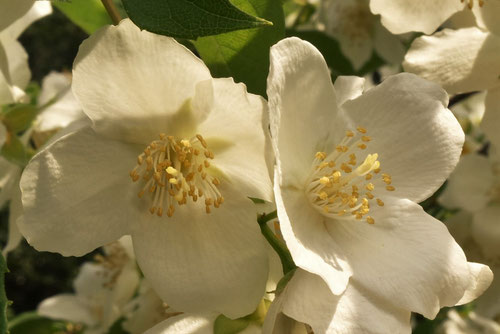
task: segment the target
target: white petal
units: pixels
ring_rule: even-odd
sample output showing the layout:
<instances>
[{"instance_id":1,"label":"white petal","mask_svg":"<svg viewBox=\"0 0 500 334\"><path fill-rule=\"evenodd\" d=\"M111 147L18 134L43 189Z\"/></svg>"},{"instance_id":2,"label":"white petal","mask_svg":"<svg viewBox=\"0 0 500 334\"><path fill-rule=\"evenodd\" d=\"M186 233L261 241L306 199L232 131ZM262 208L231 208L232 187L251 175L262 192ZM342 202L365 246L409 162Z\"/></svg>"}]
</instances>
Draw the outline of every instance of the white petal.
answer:
<instances>
[{"instance_id":1,"label":"white petal","mask_svg":"<svg viewBox=\"0 0 500 334\"><path fill-rule=\"evenodd\" d=\"M474 215L472 227L472 233L475 240L480 247L484 255L488 258L496 259L500 254L500 206L493 204L481 210Z\"/></svg>"},{"instance_id":2,"label":"white petal","mask_svg":"<svg viewBox=\"0 0 500 334\"><path fill-rule=\"evenodd\" d=\"M172 218L160 218L145 212L146 217L142 218L139 224L132 234L137 260L143 272L162 299L176 310L191 312L206 311L216 311L232 318L244 316L254 311L264 293L268 270L268 264L266 248L257 223L254 205L249 199L221 184L220 191L227 195L223 204L209 214L205 214L205 204L199 202L177 207Z\"/></svg>"},{"instance_id":3,"label":"white petal","mask_svg":"<svg viewBox=\"0 0 500 334\"><path fill-rule=\"evenodd\" d=\"M23 90L29 82L31 75L28 65L28 57L22 45L16 40L9 37L2 37L0 34L0 67L1 71L0 80L0 104L5 104L19 102L24 102L25 94Z\"/></svg>"},{"instance_id":4,"label":"white petal","mask_svg":"<svg viewBox=\"0 0 500 334\"><path fill-rule=\"evenodd\" d=\"M6 0L0 0L0 7L2 10L0 13L0 31L4 30L7 27L17 20L26 13L33 5L35 1L33 0L20 0L16 1Z\"/></svg>"},{"instance_id":5,"label":"white petal","mask_svg":"<svg viewBox=\"0 0 500 334\"><path fill-rule=\"evenodd\" d=\"M42 301L37 310L37 314L54 319L60 319L77 323L81 323L92 326L96 323L96 319L94 319L88 308L79 298L74 295L66 294L61 294L49 298Z\"/></svg>"},{"instance_id":6,"label":"white petal","mask_svg":"<svg viewBox=\"0 0 500 334\"><path fill-rule=\"evenodd\" d=\"M36 130L42 132L56 130L65 127L72 122L85 116L79 103L76 99L71 90L71 78L63 73L51 72L43 79L41 92L38 98L38 103L41 107L53 99L57 101L45 108L37 117L35 124Z\"/></svg>"},{"instance_id":7,"label":"white petal","mask_svg":"<svg viewBox=\"0 0 500 334\"><path fill-rule=\"evenodd\" d=\"M474 16L476 17L476 21L479 27L488 30L496 35L500 35L500 3L497 1L484 1L484 4L481 6L474 6L473 9Z\"/></svg>"},{"instance_id":8,"label":"white petal","mask_svg":"<svg viewBox=\"0 0 500 334\"><path fill-rule=\"evenodd\" d=\"M30 244L40 250L58 252L66 256L71 255L79 256L85 254L98 247L116 240L121 236L129 233L129 224L134 223L146 208L141 207L141 201L137 200L136 190L128 174L136 162L137 155L142 149L111 140L104 139L95 133L90 127L81 130L62 137L37 154L26 168L21 179L21 188L23 193L24 217L18 221L19 228Z\"/></svg>"},{"instance_id":9,"label":"white petal","mask_svg":"<svg viewBox=\"0 0 500 334\"><path fill-rule=\"evenodd\" d=\"M0 208L3 207L6 202L12 198L15 190L15 188L19 186L19 180L21 173L21 168L2 157L0 157Z\"/></svg>"},{"instance_id":10,"label":"white petal","mask_svg":"<svg viewBox=\"0 0 500 334\"><path fill-rule=\"evenodd\" d=\"M379 298L384 299L401 308L420 313L429 318L435 317L441 307L455 305L472 283L468 265L463 252L443 224L424 212L420 206L408 200L398 200L393 202L386 202L384 208L370 209L370 214L375 220L375 225L354 221L330 221L327 226L332 239L343 249L353 272L353 278L366 289L370 290Z\"/></svg>"},{"instance_id":11,"label":"white petal","mask_svg":"<svg viewBox=\"0 0 500 334\"><path fill-rule=\"evenodd\" d=\"M389 64L400 64L404 58L405 52L406 54L406 49L399 37L390 33L387 29L380 24L379 22L375 25L374 46L375 50L377 54Z\"/></svg>"},{"instance_id":12,"label":"white petal","mask_svg":"<svg viewBox=\"0 0 500 334\"><path fill-rule=\"evenodd\" d=\"M419 1L405 0L394 1L390 0L371 0L370 5L371 11L375 14L380 14L383 25L390 31L395 34L399 34L414 31L419 31L429 35L436 30L439 26L442 23L454 13L462 9L465 5L459 1L453 0L442 0L438 1L430 0L423 0Z\"/></svg>"},{"instance_id":13,"label":"white petal","mask_svg":"<svg viewBox=\"0 0 500 334\"><path fill-rule=\"evenodd\" d=\"M445 189L438 199L439 203L448 208L455 209L463 209L471 212L475 212L485 207L489 202L491 197L490 190L495 181L495 177L492 170L493 166L489 159L484 156L476 154L467 154L461 158L456 168L451 174L446 185Z\"/></svg>"},{"instance_id":14,"label":"white petal","mask_svg":"<svg viewBox=\"0 0 500 334\"><path fill-rule=\"evenodd\" d=\"M275 192L276 202L281 229L284 238L296 265L301 268L310 272L318 275L324 279L334 294L341 294L347 286L349 279L352 273L350 266L346 261L346 255L343 250L330 236L326 228L325 218L311 207L303 191L287 188L286 187L280 188L277 183L279 176L275 175Z\"/></svg>"},{"instance_id":15,"label":"white petal","mask_svg":"<svg viewBox=\"0 0 500 334\"><path fill-rule=\"evenodd\" d=\"M361 95L364 91L365 79L360 77L354 76L340 76L335 80L334 87L337 98L338 105L343 105L346 101L354 99Z\"/></svg>"},{"instance_id":16,"label":"white petal","mask_svg":"<svg viewBox=\"0 0 500 334\"><path fill-rule=\"evenodd\" d=\"M468 263L471 275L470 285L465 292L464 296L460 300L456 305L460 305L468 303L472 301L483 294L489 287L492 282L493 278L493 274L489 267L485 265L477 263Z\"/></svg>"},{"instance_id":17,"label":"white petal","mask_svg":"<svg viewBox=\"0 0 500 334\"><path fill-rule=\"evenodd\" d=\"M346 36L339 36L338 39L342 52L349 60L353 66L354 70L356 71L360 70L365 63L371 58L373 54L374 44L373 39L369 38L358 40L353 40Z\"/></svg>"},{"instance_id":18,"label":"white petal","mask_svg":"<svg viewBox=\"0 0 500 334\"><path fill-rule=\"evenodd\" d=\"M324 150L330 142L340 141L345 132L339 131L335 134L335 129L343 129L342 125L335 121L337 110L335 93L327 65L319 51L311 44L296 38L286 38L275 45L271 48L270 63L270 71L267 82L268 86L267 93L269 101L271 132L278 168L282 170L283 183L293 183L297 186L302 187L316 152ZM333 132L338 138L330 138Z\"/></svg>"},{"instance_id":19,"label":"white petal","mask_svg":"<svg viewBox=\"0 0 500 334\"><path fill-rule=\"evenodd\" d=\"M270 170L273 163L272 150L268 130L268 123L267 104L262 97L248 93L244 84L235 84L232 78L214 79L213 84L215 103L207 118L198 128L198 132L203 135L208 144L209 149L213 151L215 158L212 163L229 177L229 182L240 189L240 192L248 196L272 201L272 187L270 175Z\"/></svg>"},{"instance_id":20,"label":"white petal","mask_svg":"<svg viewBox=\"0 0 500 334\"><path fill-rule=\"evenodd\" d=\"M191 115L191 111L185 110L188 115L179 115L178 111L183 107L187 108L190 98L194 97L196 84L201 81L211 79L209 71L202 61L173 39L139 30L129 19L125 19L117 26L108 26L98 31L81 44L76 60L73 72L73 92L81 103L85 112L95 123L97 131L106 135L124 140L141 143L149 143L154 137L163 132L172 135L178 135L180 122L187 122L191 116L195 122L200 115Z\"/></svg>"},{"instance_id":21,"label":"white petal","mask_svg":"<svg viewBox=\"0 0 500 334\"><path fill-rule=\"evenodd\" d=\"M456 93L488 89L500 84L499 71L493 69L500 68L500 59L498 55L500 51L500 37L483 31L477 28L464 28L466 29L452 30L446 29L431 36L423 36L416 39L406 55L403 66L406 71L415 73L425 78L439 83L450 93Z\"/></svg>"},{"instance_id":22,"label":"white petal","mask_svg":"<svg viewBox=\"0 0 500 334\"><path fill-rule=\"evenodd\" d=\"M497 130L500 128L500 85L498 87L488 90L486 95L485 104L485 112L483 120L481 123L481 128L485 133L488 138L491 142L496 148L500 148L500 131Z\"/></svg>"},{"instance_id":23,"label":"white petal","mask_svg":"<svg viewBox=\"0 0 500 334\"><path fill-rule=\"evenodd\" d=\"M315 333L337 334L350 333L378 334L393 333L403 334L411 332L410 321L410 312L397 308L373 295L370 291L359 287L355 282L351 282L344 293L339 296L333 295L322 279L317 276L298 269L278 299L283 299L282 312L287 316L301 322L309 324Z\"/></svg>"},{"instance_id":24,"label":"white petal","mask_svg":"<svg viewBox=\"0 0 500 334\"><path fill-rule=\"evenodd\" d=\"M202 334L213 334L214 321L218 315L212 314L192 314L186 313L165 320L147 331L143 334L175 334L179 333Z\"/></svg>"},{"instance_id":25,"label":"white petal","mask_svg":"<svg viewBox=\"0 0 500 334\"><path fill-rule=\"evenodd\" d=\"M458 161L464 140L464 134L458 122L451 112L445 108L447 101L447 95L438 85L407 73L402 73L388 78L378 86L367 91L356 99L346 102L343 107L354 125L364 127L368 130L367 135L373 139L368 143L367 153L378 153L382 171L392 176L393 186L397 189L392 194L396 196L408 198L416 202L420 202L435 192L448 176Z\"/></svg>"}]
</instances>

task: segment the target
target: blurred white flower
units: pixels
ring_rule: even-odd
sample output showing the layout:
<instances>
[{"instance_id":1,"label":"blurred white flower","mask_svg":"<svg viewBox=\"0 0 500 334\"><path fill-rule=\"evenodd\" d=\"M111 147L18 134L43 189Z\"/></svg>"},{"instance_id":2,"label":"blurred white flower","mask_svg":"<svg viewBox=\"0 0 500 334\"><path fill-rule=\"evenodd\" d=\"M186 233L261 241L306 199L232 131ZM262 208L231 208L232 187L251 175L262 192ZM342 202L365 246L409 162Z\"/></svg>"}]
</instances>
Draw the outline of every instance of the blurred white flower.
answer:
<instances>
[{"instance_id":1,"label":"blurred white flower","mask_svg":"<svg viewBox=\"0 0 500 334\"><path fill-rule=\"evenodd\" d=\"M134 259L124 247L131 247L131 239L126 236L119 241L104 247L105 255L97 257L95 262L87 262L83 264L77 277L74 282L75 294L61 294L46 299L40 303L37 310L38 314L55 319L59 319L85 325L84 334L102 334L107 333L112 324L123 315L124 307L133 296L139 284L139 276Z\"/></svg>"},{"instance_id":2,"label":"blurred white flower","mask_svg":"<svg viewBox=\"0 0 500 334\"><path fill-rule=\"evenodd\" d=\"M373 13L381 15L382 24L390 31L395 34L399 34L414 31L423 32L426 34L431 34L445 21L455 13L460 11L468 4L474 4L475 0L441 0L437 1L433 0L421 0L417 1L411 0L370 0L370 8ZM487 0L483 2L496 1L497 0ZM476 1L482 4L483 0Z\"/></svg>"},{"instance_id":3,"label":"blurred white flower","mask_svg":"<svg viewBox=\"0 0 500 334\"><path fill-rule=\"evenodd\" d=\"M266 163L265 102L261 97L247 93L245 86L229 78L213 79L203 62L173 39L139 30L130 20L124 20L117 26L105 27L93 35L80 46L73 73L73 91L92 123L62 137L49 145L33 158L23 174L21 185L23 192L24 218L19 224L22 233L35 248L70 255L82 255L125 234L131 234L138 262L144 274L161 297L176 309L184 311L212 310L235 318L254 311L264 291L268 269L266 247L256 222L255 208L248 196L270 200L272 191L268 168Z\"/></svg>"},{"instance_id":4,"label":"blurred white flower","mask_svg":"<svg viewBox=\"0 0 500 334\"><path fill-rule=\"evenodd\" d=\"M496 334L500 333L500 325L492 320L482 317L472 312L466 315L462 315L455 310L450 310L447 315L447 319L443 323L437 331L441 334Z\"/></svg>"},{"instance_id":5,"label":"blurred white flower","mask_svg":"<svg viewBox=\"0 0 500 334\"><path fill-rule=\"evenodd\" d=\"M282 234L297 266L322 278L336 298L344 293L360 293L375 305L388 305L387 312L395 328L409 328L409 312L418 312L429 318L435 317L441 307L464 303L477 297L491 283L492 275L487 266L467 262L463 252L442 223L425 213L417 203L427 198L438 189L455 166L459 158L464 135L457 121L447 108L447 95L439 86L410 74L400 74L388 78L380 85L363 93L364 80L356 77L341 77L332 85L326 63L320 53L310 44L294 37L280 42L271 48L271 64L268 85L271 130L277 165L275 172L275 194ZM351 326L365 326L367 332L378 317L368 318L363 311L363 323L345 323L347 333ZM312 328L331 328L329 323L309 323ZM320 290L319 283L311 286Z\"/></svg>"},{"instance_id":6,"label":"blurred white flower","mask_svg":"<svg viewBox=\"0 0 500 334\"><path fill-rule=\"evenodd\" d=\"M396 64L402 61L406 50L398 37L392 34L380 24L380 18L370 12L369 4L369 0L322 0L319 6L317 18L320 30L324 30L329 35L337 40L340 44L342 52L351 62L355 70L359 70L372 56L374 51L383 59L390 64Z\"/></svg>"},{"instance_id":7,"label":"blurred white flower","mask_svg":"<svg viewBox=\"0 0 500 334\"><path fill-rule=\"evenodd\" d=\"M38 19L51 13L52 11L50 2L46 1L22 0L0 0L0 105L18 102L22 102L25 96L24 90L30 81L31 75L28 64L28 57L24 49L17 39L26 28Z\"/></svg>"},{"instance_id":8,"label":"blurred white flower","mask_svg":"<svg viewBox=\"0 0 500 334\"><path fill-rule=\"evenodd\" d=\"M473 10L478 26L455 30L445 29L431 36L423 36L416 39L407 54L403 65L406 71L415 73L425 78L439 83L451 94L475 91L487 90L483 128L490 133L490 139L500 146L500 132L490 124L497 124L500 119L500 56L500 1L494 0L487 0L482 7L474 6Z\"/></svg>"}]
</instances>

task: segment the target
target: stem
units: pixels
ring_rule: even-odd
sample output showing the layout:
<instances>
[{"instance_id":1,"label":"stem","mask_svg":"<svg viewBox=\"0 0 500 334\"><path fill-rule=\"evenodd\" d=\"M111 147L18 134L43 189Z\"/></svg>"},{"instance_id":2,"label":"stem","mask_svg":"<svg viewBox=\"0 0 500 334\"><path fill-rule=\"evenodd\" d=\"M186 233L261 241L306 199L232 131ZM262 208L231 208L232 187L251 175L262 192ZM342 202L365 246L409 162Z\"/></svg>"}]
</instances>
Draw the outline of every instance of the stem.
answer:
<instances>
[{"instance_id":1,"label":"stem","mask_svg":"<svg viewBox=\"0 0 500 334\"><path fill-rule=\"evenodd\" d=\"M118 25L121 19L121 17L118 11L113 2L113 0L101 0L104 6L114 25Z\"/></svg>"},{"instance_id":2,"label":"stem","mask_svg":"<svg viewBox=\"0 0 500 334\"><path fill-rule=\"evenodd\" d=\"M276 252L280 258L282 264L283 272L285 275L296 268L296 266L289 251L286 246L284 242L277 238L277 237L269 227L267 224L268 221L277 217L277 212L273 211L272 213L261 215L257 220L259 224L262 233L271 246Z\"/></svg>"}]
</instances>

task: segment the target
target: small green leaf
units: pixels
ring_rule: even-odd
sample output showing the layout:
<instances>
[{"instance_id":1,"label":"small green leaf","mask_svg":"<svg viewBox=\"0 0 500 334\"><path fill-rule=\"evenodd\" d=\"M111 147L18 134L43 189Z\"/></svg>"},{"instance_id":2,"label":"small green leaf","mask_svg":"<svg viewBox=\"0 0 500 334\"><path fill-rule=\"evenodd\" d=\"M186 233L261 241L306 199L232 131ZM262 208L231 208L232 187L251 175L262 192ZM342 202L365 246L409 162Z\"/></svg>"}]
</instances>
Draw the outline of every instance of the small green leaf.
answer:
<instances>
[{"instance_id":1,"label":"small green leaf","mask_svg":"<svg viewBox=\"0 0 500 334\"><path fill-rule=\"evenodd\" d=\"M72 0L70 1L54 1L51 3L67 16L70 20L89 34L91 34L104 25L113 24L100 0Z\"/></svg>"},{"instance_id":2,"label":"small green leaf","mask_svg":"<svg viewBox=\"0 0 500 334\"><path fill-rule=\"evenodd\" d=\"M24 131L29 128L34 120L38 113L38 108L30 104L18 104L8 108L7 108L3 114L3 122L4 124L10 132L16 134L20 132Z\"/></svg>"},{"instance_id":3,"label":"small green leaf","mask_svg":"<svg viewBox=\"0 0 500 334\"><path fill-rule=\"evenodd\" d=\"M15 318L9 322L9 333L12 334L54 334L67 333L68 323L64 321L50 319L45 317L41 316L34 312L28 312L20 315ZM71 333L79 333L82 331L78 331L75 327Z\"/></svg>"},{"instance_id":4,"label":"small green leaf","mask_svg":"<svg viewBox=\"0 0 500 334\"><path fill-rule=\"evenodd\" d=\"M320 51L332 72L332 76L335 78L340 75L353 75L362 76L375 70L384 64L384 61L374 53L371 59L359 70L355 71L350 62L343 54L337 41L324 33L319 31L299 31L291 29L287 31L287 36L296 36L311 43Z\"/></svg>"},{"instance_id":5,"label":"small green leaf","mask_svg":"<svg viewBox=\"0 0 500 334\"><path fill-rule=\"evenodd\" d=\"M121 317L112 324L107 333L108 334L129 334L129 332L125 331L122 326L123 323L125 319L124 317Z\"/></svg>"},{"instance_id":6,"label":"small green leaf","mask_svg":"<svg viewBox=\"0 0 500 334\"><path fill-rule=\"evenodd\" d=\"M255 30L243 30L214 36L198 38L194 43L198 51L214 77L233 77L236 82L242 82L246 84L249 92L266 96L266 81L269 68L269 48L284 37L284 16L280 0L233 0L232 2L240 8L253 15L259 16L273 22L273 26Z\"/></svg>"},{"instance_id":7,"label":"small green leaf","mask_svg":"<svg viewBox=\"0 0 500 334\"><path fill-rule=\"evenodd\" d=\"M250 321L249 319L245 318L234 319L234 320L228 318L223 315L219 315L216 319L214 323L214 334L236 334L240 332L245 329L249 325Z\"/></svg>"},{"instance_id":8,"label":"small green leaf","mask_svg":"<svg viewBox=\"0 0 500 334\"><path fill-rule=\"evenodd\" d=\"M1 155L11 162L16 164L22 167L26 166L26 165L33 155L35 153L25 147L18 137L13 135L9 135L6 142L1 149Z\"/></svg>"},{"instance_id":9,"label":"small green leaf","mask_svg":"<svg viewBox=\"0 0 500 334\"><path fill-rule=\"evenodd\" d=\"M8 302L5 290L4 276L7 271L7 267L6 262L1 253L0 254L0 334L7 334L7 318L6 313Z\"/></svg>"},{"instance_id":10,"label":"small green leaf","mask_svg":"<svg viewBox=\"0 0 500 334\"><path fill-rule=\"evenodd\" d=\"M231 4L228 0L122 0L125 9L130 18L135 24L141 28L157 34L181 38L196 39L197 37L214 35L242 29L247 29L270 25L270 22L247 14Z\"/></svg>"}]
</instances>

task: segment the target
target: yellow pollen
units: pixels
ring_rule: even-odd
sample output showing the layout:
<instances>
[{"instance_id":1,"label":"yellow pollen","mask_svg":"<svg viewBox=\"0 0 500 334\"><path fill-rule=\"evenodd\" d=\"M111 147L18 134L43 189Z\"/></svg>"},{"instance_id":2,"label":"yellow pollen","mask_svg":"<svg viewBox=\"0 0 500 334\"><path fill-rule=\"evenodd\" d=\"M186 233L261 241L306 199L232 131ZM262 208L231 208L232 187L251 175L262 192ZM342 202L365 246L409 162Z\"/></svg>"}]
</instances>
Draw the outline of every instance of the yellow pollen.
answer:
<instances>
[{"instance_id":1,"label":"yellow pollen","mask_svg":"<svg viewBox=\"0 0 500 334\"><path fill-rule=\"evenodd\" d=\"M306 181L305 192L312 206L325 216L337 220L363 221L369 224L374 224L374 219L369 215L371 208L376 205L384 207L384 202L379 198L375 199L373 192L378 194L380 182L384 182L387 191L395 187L391 186L392 180L390 175L386 173L381 173L381 164L378 153L368 151L363 160L358 162L361 153L357 149L366 150L373 140L367 134L367 130L362 127L356 127L357 131L347 130L343 139L334 148L332 152L316 152L310 174Z\"/></svg>"},{"instance_id":2,"label":"yellow pollen","mask_svg":"<svg viewBox=\"0 0 500 334\"><path fill-rule=\"evenodd\" d=\"M320 160L324 160L326 157L326 153L324 152L317 152L315 155L316 158Z\"/></svg>"},{"instance_id":3,"label":"yellow pollen","mask_svg":"<svg viewBox=\"0 0 500 334\"><path fill-rule=\"evenodd\" d=\"M395 187L388 185L387 187L386 185L386 190L389 191L395 191Z\"/></svg>"},{"instance_id":4,"label":"yellow pollen","mask_svg":"<svg viewBox=\"0 0 500 334\"><path fill-rule=\"evenodd\" d=\"M195 203L199 198L204 197L206 205L205 211L209 214L211 209L207 206L212 205L217 208L222 204L223 199L217 187L220 183L219 179L210 175L210 160L214 158L214 154L209 150L206 142L202 136L198 134L190 139L182 139L178 140L171 136L160 134L159 139L151 142L137 158L137 164L130 174L132 181L137 182L140 178L144 183L138 194L138 198L143 198L146 192L150 192L150 213L162 217L165 213L167 217L172 217L175 211L175 205L187 205L189 197ZM203 150L205 157L199 154Z\"/></svg>"}]
</instances>

